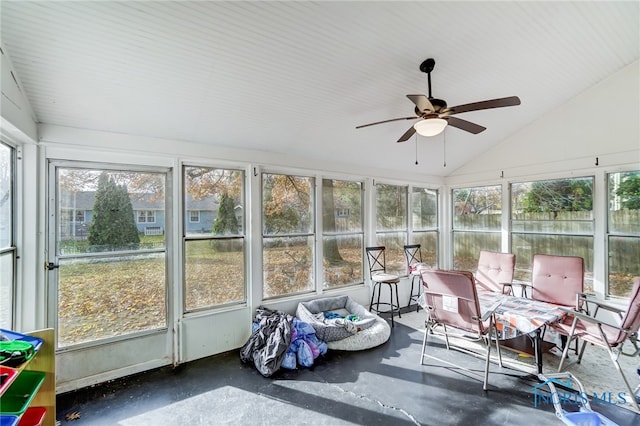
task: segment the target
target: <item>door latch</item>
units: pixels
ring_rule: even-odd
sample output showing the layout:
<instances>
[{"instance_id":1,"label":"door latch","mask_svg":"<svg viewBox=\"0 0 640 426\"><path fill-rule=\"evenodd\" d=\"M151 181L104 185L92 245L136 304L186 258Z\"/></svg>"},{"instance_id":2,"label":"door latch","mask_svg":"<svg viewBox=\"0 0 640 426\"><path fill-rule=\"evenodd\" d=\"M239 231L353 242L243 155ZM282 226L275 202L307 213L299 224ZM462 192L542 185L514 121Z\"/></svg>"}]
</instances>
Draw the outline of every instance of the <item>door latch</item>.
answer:
<instances>
[{"instance_id":1,"label":"door latch","mask_svg":"<svg viewBox=\"0 0 640 426\"><path fill-rule=\"evenodd\" d=\"M44 269L50 271L59 268L60 265L59 264L55 264L47 261L44 264Z\"/></svg>"}]
</instances>

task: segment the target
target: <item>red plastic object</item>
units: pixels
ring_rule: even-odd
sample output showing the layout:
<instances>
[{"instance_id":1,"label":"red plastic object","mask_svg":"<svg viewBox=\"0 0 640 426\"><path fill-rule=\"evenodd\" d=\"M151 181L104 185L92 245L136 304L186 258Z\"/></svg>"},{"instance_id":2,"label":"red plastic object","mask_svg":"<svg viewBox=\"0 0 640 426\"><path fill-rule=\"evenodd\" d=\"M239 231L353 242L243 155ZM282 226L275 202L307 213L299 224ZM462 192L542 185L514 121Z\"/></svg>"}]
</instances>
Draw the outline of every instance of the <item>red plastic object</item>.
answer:
<instances>
[{"instance_id":1,"label":"red plastic object","mask_svg":"<svg viewBox=\"0 0 640 426\"><path fill-rule=\"evenodd\" d=\"M1 396L18 375L18 370L8 367L0 366L0 394Z\"/></svg>"},{"instance_id":2,"label":"red plastic object","mask_svg":"<svg viewBox=\"0 0 640 426\"><path fill-rule=\"evenodd\" d=\"M44 419L46 414L46 408L42 407L29 407L26 411L22 416L17 426L38 426L42 425Z\"/></svg>"}]
</instances>

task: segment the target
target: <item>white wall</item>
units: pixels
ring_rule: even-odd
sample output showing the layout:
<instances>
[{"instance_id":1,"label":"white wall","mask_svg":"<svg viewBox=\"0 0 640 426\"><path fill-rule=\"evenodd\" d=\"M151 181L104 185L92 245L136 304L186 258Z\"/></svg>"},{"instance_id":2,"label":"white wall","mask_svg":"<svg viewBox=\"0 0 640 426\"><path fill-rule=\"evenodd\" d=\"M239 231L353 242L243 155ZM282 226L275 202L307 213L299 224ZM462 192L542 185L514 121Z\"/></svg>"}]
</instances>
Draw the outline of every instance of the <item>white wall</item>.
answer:
<instances>
[{"instance_id":1,"label":"white wall","mask_svg":"<svg viewBox=\"0 0 640 426\"><path fill-rule=\"evenodd\" d=\"M505 178L557 172L561 170L572 171L594 167L597 156L599 166L607 166L640 163L640 63L636 61L598 84L582 93L557 109L548 113L454 172L447 179L447 184L492 180L500 176L503 170Z\"/></svg>"}]
</instances>

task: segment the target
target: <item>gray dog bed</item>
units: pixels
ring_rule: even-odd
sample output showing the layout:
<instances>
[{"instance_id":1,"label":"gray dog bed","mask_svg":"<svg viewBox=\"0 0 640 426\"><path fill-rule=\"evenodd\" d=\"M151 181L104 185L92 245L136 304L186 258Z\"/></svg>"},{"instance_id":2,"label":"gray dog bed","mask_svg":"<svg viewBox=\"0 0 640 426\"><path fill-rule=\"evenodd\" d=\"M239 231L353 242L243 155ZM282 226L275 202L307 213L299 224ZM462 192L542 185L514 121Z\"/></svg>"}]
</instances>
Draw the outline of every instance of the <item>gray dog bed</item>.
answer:
<instances>
[{"instance_id":1,"label":"gray dog bed","mask_svg":"<svg viewBox=\"0 0 640 426\"><path fill-rule=\"evenodd\" d=\"M365 331L374 325L378 317L367 310L348 296L338 296L336 297L318 299L307 302L302 302L298 304L296 315L300 320L309 324L315 329L318 338L329 343L354 336ZM325 318L325 312L329 313L336 318ZM358 316L356 320L346 318L350 315Z\"/></svg>"}]
</instances>

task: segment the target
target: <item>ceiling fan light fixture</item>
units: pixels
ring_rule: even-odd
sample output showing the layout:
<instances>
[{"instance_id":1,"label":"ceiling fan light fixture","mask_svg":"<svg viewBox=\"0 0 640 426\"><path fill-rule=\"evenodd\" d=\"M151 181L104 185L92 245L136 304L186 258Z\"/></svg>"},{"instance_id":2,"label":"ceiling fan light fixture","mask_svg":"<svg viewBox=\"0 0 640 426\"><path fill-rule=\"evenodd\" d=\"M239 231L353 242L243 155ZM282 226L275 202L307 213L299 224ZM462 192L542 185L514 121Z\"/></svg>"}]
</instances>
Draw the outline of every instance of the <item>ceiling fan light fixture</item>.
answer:
<instances>
[{"instance_id":1,"label":"ceiling fan light fixture","mask_svg":"<svg viewBox=\"0 0 640 426\"><path fill-rule=\"evenodd\" d=\"M414 128L419 135L427 137L435 136L443 132L449 122L441 118L428 118L420 121L414 124Z\"/></svg>"}]
</instances>

